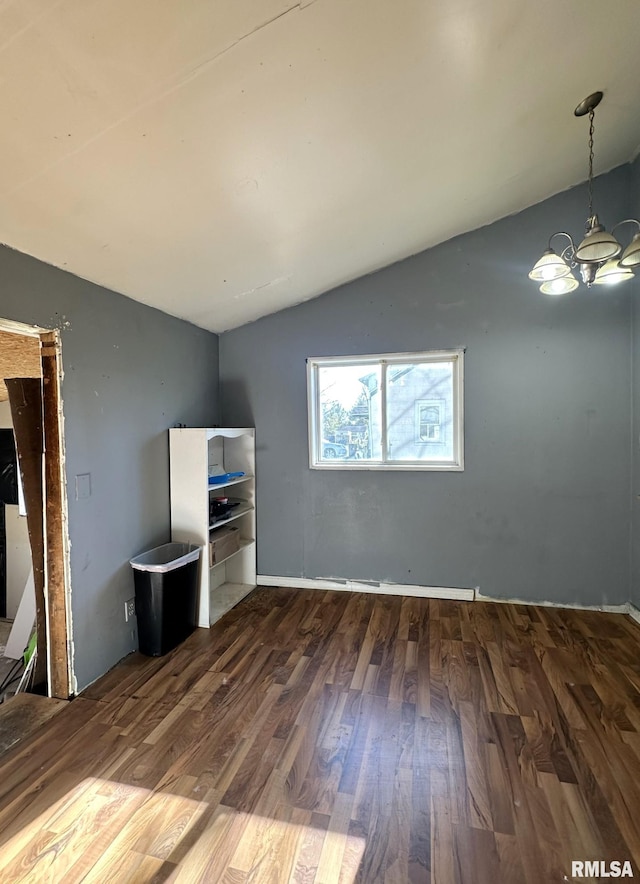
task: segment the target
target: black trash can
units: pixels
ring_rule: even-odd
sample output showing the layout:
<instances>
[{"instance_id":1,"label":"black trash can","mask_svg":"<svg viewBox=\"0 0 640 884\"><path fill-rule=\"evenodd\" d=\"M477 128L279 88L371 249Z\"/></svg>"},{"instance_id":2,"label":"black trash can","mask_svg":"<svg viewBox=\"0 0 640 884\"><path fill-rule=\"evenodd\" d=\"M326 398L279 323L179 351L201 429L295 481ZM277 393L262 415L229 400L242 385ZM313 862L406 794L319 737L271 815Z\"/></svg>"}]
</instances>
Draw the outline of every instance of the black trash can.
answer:
<instances>
[{"instance_id":1,"label":"black trash can","mask_svg":"<svg viewBox=\"0 0 640 884\"><path fill-rule=\"evenodd\" d=\"M161 656L174 648L192 632L197 624L197 599L198 569L201 547L188 543L171 542L150 550L130 560L134 575L136 610L140 653L150 656Z\"/></svg>"}]
</instances>

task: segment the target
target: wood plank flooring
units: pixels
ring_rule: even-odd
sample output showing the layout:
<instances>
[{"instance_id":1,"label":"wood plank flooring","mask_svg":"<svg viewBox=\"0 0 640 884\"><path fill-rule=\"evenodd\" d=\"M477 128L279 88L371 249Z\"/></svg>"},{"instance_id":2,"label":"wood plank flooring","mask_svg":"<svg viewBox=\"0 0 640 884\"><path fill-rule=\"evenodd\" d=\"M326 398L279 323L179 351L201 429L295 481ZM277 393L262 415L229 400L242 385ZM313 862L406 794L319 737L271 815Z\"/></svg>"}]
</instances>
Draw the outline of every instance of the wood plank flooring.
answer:
<instances>
[{"instance_id":1,"label":"wood plank flooring","mask_svg":"<svg viewBox=\"0 0 640 884\"><path fill-rule=\"evenodd\" d=\"M9 749L21 740L25 740L28 736L39 731L48 720L58 713L68 705L68 701L45 697L35 694L21 693L7 698L0 706L0 757Z\"/></svg>"},{"instance_id":2,"label":"wood plank flooring","mask_svg":"<svg viewBox=\"0 0 640 884\"><path fill-rule=\"evenodd\" d=\"M541 884L571 880L571 860L631 861L635 876L640 878L640 626L622 615L476 602L455 602L343 593L262 588L257 590L209 631L200 630L164 659L132 655L0 761L0 882L16 882L185 882L297 884L423 884Z\"/></svg>"}]
</instances>

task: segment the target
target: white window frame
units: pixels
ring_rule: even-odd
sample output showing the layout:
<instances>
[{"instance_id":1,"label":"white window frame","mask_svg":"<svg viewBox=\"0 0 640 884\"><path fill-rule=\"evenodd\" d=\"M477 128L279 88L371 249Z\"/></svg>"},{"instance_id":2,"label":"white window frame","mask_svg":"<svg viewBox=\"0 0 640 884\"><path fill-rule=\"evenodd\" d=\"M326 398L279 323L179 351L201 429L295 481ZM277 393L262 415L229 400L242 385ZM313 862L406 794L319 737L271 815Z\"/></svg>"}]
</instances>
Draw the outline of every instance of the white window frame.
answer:
<instances>
[{"instance_id":1,"label":"white window frame","mask_svg":"<svg viewBox=\"0 0 640 884\"><path fill-rule=\"evenodd\" d=\"M371 470L459 472L464 470L464 347L455 349L405 353L378 354L346 357L311 357L307 359L307 386L309 465L311 469L326 470ZM410 461L394 462L387 460L386 381L387 368L396 364L443 362L453 362L453 402L452 407L454 460ZM321 461L321 411L318 377L320 368L348 366L381 366L381 435L382 459L378 461L367 460L333 461Z\"/></svg>"}]
</instances>

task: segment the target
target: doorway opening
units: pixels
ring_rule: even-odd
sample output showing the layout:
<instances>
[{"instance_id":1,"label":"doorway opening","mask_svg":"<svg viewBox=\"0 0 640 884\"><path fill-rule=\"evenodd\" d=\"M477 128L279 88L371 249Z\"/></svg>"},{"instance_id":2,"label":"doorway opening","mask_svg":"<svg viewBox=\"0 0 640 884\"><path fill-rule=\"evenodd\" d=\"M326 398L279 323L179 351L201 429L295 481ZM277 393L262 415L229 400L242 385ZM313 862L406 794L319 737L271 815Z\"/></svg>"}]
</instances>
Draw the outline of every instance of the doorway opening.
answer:
<instances>
[{"instance_id":1,"label":"doorway opening","mask_svg":"<svg viewBox=\"0 0 640 884\"><path fill-rule=\"evenodd\" d=\"M12 635L32 651L22 659L34 692L67 700L73 691L70 621L70 581L66 486L64 474L64 447L61 391L62 369L60 336L58 332L0 319L0 428L12 434L16 452L15 481L23 498L16 509L12 488L5 488L0 506L4 512L4 545L5 584L0 583L0 616L12 621ZM12 543L7 544L7 514L13 527Z\"/></svg>"}]
</instances>

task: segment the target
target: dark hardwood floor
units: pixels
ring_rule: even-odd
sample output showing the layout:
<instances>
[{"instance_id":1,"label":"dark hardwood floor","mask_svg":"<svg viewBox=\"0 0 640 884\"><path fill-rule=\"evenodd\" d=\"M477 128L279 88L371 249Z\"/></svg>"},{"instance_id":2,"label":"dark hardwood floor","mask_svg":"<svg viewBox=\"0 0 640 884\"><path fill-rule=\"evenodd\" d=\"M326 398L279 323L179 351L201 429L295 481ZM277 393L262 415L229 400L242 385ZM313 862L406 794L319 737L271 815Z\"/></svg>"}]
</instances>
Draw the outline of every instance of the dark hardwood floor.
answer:
<instances>
[{"instance_id":1,"label":"dark hardwood floor","mask_svg":"<svg viewBox=\"0 0 640 884\"><path fill-rule=\"evenodd\" d=\"M640 626L622 615L476 602L452 602L305 590L259 589L209 631L199 630L170 655L155 660L133 654L0 761L0 882L174 882L327 884L437 882L441 884L541 884L571 880L571 860L631 861L635 877L640 877Z\"/></svg>"}]
</instances>

